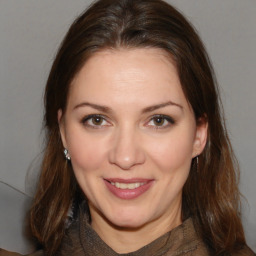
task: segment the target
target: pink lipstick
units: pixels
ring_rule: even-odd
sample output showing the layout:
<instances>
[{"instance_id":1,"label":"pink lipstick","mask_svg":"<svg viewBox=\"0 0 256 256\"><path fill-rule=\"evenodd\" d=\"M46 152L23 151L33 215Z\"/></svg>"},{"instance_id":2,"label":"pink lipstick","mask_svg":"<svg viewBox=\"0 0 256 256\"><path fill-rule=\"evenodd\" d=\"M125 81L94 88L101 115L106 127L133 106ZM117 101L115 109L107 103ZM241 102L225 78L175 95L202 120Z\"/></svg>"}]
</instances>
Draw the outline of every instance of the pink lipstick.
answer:
<instances>
[{"instance_id":1,"label":"pink lipstick","mask_svg":"<svg viewBox=\"0 0 256 256\"><path fill-rule=\"evenodd\" d=\"M122 179L115 178L111 179L104 179L104 181L109 191L117 197L121 199L134 199L138 197L144 193L150 188L153 183L153 180L147 179Z\"/></svg>"}]
</instances>

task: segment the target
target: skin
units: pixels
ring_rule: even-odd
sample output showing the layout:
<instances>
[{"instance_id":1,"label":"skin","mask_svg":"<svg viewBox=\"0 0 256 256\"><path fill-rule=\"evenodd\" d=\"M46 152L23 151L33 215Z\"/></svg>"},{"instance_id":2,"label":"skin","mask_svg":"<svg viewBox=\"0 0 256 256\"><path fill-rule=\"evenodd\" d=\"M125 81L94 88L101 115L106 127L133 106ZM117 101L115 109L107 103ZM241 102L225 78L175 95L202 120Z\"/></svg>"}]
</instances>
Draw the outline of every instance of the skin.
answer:
<instances>
[{"instance_id":1,"label":"skin","mask_svg":"<svg viewBox=\"0 0 256 256\"><path fill-rule=\"evenodd\" d=\"M91 57L77 75L71 85L65 114L59 109L58 116L63 146L68 149L76 178L88 200L92 219L92 227L106 243L118 253L127 253L140 248L181 224L182 189L189 173L192 159L203 151L206 142L207 132L207 123L203 122L197 125L193 112L183 93L177 71L170 58L161 49L134 49L104 50ZM103 179L120 178L124 179L141 178L151 180L152 184L146 192L134 199L121 199L111 193L105 184ZM93 114L101 115L98 119L87 117ZM155 115L161 115L168 116L160 118Z\"/></svg>"}]
</instances>

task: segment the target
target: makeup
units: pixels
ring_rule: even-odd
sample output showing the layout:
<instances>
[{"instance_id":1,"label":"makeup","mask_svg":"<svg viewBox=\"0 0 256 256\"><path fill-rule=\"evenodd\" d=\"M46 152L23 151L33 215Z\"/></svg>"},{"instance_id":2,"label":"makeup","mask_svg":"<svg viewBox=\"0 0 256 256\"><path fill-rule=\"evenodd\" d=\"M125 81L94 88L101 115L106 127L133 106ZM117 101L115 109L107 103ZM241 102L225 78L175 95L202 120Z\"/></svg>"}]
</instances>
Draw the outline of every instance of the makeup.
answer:
<instances>
[{"instance_id":1,"label":"makeup","mask_svg":"<svg viewBox=\"0 0 256 256\"><path fill-rule=\"evenodd\" d=\"M150 188L153 184L153 180L147 179L117 179L113 178L115 179L104 179L104 184L105 182L106 186L111 193L117 197L121 199L126 199L126 200L130 199L134 199L140 196L150 189Z\"/></svg>"}]
</instances>

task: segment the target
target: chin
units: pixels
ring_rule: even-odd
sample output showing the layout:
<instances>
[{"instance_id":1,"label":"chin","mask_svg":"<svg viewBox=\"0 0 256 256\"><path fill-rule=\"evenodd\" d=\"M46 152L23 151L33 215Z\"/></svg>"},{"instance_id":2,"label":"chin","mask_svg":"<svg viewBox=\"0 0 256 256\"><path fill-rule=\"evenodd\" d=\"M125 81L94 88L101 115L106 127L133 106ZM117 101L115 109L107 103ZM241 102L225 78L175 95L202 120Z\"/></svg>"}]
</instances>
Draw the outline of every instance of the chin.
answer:
<instances>
[{"instance_id":1,"label":"chin","mask_svg":"<svg viewBox=\"0 0 256 256\"><path fill-rule=\"evenodd\" d=\"M113 226L115 226L122 229L124 228L125 229L138 229L145 225L145 219L144 221L136 220L132 219L134 220L115 220L112 222L111 222Z\"/></svg>"},{"instance_id":2,"label":"chin","mask_svg":"<svg viewBox=\"0 0 256 256\"><path fill-rule=\"evenodd\" d=\"M111 217L107 220L112 223L112 225L122 228L126 228L135 229L139 228L143 226L147 223L147 216L146 218L145 214L139 214L135 212L127 214L127 212L124 214L111 214Z\"/></svg>"}]
</instances>

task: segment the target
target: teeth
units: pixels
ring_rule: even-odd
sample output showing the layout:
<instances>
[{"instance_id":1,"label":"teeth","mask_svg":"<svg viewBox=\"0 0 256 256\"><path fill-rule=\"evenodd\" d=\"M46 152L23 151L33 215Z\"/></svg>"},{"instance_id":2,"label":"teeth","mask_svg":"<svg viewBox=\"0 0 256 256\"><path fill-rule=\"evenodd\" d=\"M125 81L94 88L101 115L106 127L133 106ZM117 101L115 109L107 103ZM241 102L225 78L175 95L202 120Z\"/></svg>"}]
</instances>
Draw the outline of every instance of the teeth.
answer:
<instances>
[{"instance_id":1,"label":"teeth","mask_svg":"<svg viewBox=\"0 0 256 256\"><path fill-rule=\"evenodd\" d=\"M134 189L139 187L145 184L146 183L138 183L140 182L134 183L123 183L115 182L111 182L112 185L118 188L123 189Z\"/></svg>"}]
</instances>

